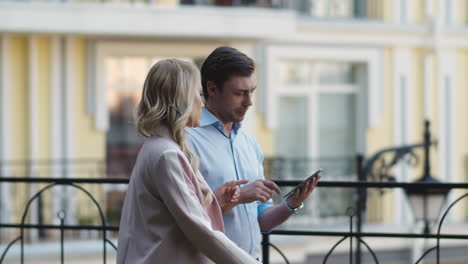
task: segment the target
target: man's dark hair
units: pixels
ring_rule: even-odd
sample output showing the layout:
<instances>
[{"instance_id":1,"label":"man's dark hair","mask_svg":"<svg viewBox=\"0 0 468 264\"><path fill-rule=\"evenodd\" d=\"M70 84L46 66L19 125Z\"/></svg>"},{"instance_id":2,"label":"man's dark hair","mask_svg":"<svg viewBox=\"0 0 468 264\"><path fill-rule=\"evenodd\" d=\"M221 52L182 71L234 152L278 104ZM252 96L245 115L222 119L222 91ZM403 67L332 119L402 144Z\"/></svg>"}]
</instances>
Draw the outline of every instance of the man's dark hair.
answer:
<instances>
[{"instance_id":1,"label":"man's dark hair","mask_svg":"<svg viewBox=\"0 0 468 264\"><path fill-rule=\"evenodd\" d=\"M230 77L235 76L250 77L254 71L255 67L252 59L243 53L231 47L222 46L215 49L205 60L201 68L201 78L204 98L208 98L207 83L209 81L213 81L219 89L222 89L223 85Z\"/></svg>"}]
</instances>

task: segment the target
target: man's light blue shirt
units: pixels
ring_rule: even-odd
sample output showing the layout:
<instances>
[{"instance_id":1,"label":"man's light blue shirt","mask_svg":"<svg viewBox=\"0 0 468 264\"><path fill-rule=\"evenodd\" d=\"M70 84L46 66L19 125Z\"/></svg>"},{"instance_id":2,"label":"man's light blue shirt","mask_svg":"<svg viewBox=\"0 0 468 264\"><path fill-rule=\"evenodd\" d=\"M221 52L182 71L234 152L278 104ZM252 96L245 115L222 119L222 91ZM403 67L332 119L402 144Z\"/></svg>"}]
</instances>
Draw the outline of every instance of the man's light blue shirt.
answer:
<instances>
[{"instance_id":1,"label":"man's light blue shirt","mask_svg":"<svg viewBox=\"0 0 468 264\"><path fill-rule=\"evenodd\" d=\"M193 149L200 159L200 171L211 188L213 190L228 181L247 179L251 183L259 179L264 179L262 161L263 163L263 155L257 143L254 138L241 129L241 123L234 123L230 136L225 135L223 124L212 114L207 109L203 109L200 126L195 128L186 128L189 135L189 140ZM257 217L268 207L272 205L270 201L266 203L255 202L239 205L223 215L226 235L240 247L257 259L260 255L261 235Z\"/></svg>"}]
</instances>

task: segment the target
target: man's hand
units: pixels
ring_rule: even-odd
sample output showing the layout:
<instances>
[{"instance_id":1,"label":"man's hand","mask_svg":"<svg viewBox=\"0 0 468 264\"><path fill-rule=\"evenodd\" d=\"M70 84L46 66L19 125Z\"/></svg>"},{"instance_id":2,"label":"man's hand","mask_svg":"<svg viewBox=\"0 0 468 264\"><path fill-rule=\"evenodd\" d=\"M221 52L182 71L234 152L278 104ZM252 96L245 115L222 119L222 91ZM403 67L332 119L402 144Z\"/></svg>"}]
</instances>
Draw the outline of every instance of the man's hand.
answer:
<instances>
[{"instance_id":1,"label":"man's hand","mask_svg":"<svg viewBox=\"0 0 468 264\"><path fill-rule=\"evenodd\" d=\"M237 205L238 200L240 195L240 190L237 186L239 185L248 183L248 180L242 180L238 181L233 181L227 182L222 185L213 191L217 199L222 211L224 212L230 209L236 205Z\"/></svg>"},{"instance_id":2,"label":"man's hand","mask_svg":"<svg viewBox=\"0 0 468 264\"><path fill-rule=\"evenodd\" d=\"M280 189L274 182L267 180L258 180L254 182L240 188L240 195L237 203L250 203L255 201L266 202L272 197L273 191L280 195Z\"/></svg>"},{"instance_id":3,"label":"man's hand","mask_svg":"<svg viewBox=\"0 0 468 264\"><path fill-rule=\"evenodd\" d=\"M308 181L300 188L296 190L294 194L289 197L286 202L287 202L289 207L292 208L296 208L300 206L307 197L311 194L318 182L321 177L320 174L316 177L313 177L312 179Z\"/></svg>"}]
</instances>

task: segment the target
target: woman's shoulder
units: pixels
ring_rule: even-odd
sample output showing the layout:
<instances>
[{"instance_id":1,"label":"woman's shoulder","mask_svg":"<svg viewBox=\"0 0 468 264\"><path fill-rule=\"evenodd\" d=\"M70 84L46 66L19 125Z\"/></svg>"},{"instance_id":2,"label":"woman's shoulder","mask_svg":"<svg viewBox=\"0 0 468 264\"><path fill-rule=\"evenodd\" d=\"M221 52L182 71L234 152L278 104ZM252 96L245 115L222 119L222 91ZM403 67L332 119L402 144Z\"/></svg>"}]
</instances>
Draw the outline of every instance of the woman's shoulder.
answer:
<instances>
[{"instance_id":1,"label":"woman's shoulder","mask_svg":"<svg viewBox=\"0 0 468 264\"><path fill-rule=\"evenodd\" d=\"M144 154L153 156L154 157L159 157L164 156L164 153L182 153L182 152L179 146L172 140L167 138L161 137L151 137L147 139L143 145L141 150Z\"/></svg>"}]
</instances>

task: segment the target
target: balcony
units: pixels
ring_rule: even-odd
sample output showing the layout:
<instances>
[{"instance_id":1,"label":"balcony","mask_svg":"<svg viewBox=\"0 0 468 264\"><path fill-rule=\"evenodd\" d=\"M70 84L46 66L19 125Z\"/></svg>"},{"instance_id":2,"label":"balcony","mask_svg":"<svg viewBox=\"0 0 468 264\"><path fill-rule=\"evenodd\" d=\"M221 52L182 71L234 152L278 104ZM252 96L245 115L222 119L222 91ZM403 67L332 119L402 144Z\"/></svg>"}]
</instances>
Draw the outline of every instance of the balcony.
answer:
<instances>
[{"instance_id":1,"label":"balcony","mask_svg":"<svg viewBox=\"0 0 468 264\"><path fill-rule=\"evenodd\" d=\"M73 34L103 36L146 37L198 38L253 39L265 38L280 35L289 35L295 31L295 15L292 11L277 9L238 7L239 8L230 8L207 6L180 6L168 7L146 2L119 2L107 1L102 3L94 2L57 2L53 1L37 2L6 1L0 3L0 31L20 33Z\"/></svg>"},{"instance_id":2,"label":"balcony","mask_svg":"<svg viewBox=\"0 0 468 264\"><path fill-rule=\"evenodd\" d=\"M5 0L0 2L0 31L20 33L58 33L106 36L123 36L191 38L259 39L290 35L297 31L298 17L305 17L316 18L320 20L346 20L367 17L365 5L355 3L364 1L339 0L331 1L316 0L312 1L254 0L223 1L219 0L116 0L69 0L59 1L53 0L33 1Z\"/></svg>"}]
</instances>

